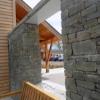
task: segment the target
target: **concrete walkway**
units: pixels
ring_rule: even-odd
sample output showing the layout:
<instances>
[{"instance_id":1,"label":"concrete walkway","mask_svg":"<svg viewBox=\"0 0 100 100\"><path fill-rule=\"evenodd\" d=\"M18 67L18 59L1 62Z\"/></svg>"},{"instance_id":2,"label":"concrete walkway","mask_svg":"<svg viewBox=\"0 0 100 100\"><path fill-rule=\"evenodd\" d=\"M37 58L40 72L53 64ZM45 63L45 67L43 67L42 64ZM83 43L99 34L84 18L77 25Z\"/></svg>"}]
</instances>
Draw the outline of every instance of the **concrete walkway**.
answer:
<instances>
[{"instance_id":1,"label":"concrete walkway","mask_svg":"<svg viewBox=\"0 0 100 100\"><path fill-rule=\"evenodd\" d=\"M66 95L65 84L64 69L62 68L59 68L55 69L51 69L49 73L45 73L45 71L46 70L42 69L42 80L41 87L45 90L59 97L60 99L61 100L66 100Z\"/></svg>"}]
</instances>

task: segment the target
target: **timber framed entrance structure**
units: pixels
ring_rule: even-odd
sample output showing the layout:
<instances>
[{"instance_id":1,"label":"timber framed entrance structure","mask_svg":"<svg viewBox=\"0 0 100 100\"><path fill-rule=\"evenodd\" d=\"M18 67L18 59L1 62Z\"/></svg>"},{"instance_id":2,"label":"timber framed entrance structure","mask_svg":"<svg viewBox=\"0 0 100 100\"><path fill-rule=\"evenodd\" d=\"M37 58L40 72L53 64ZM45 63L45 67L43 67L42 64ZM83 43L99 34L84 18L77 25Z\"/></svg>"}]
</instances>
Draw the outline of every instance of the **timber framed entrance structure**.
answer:
<instances>
[{"instance_id":1,"label":"timber framed entrance structure","mask_svg":"<svg viewBox=\"0 0 100 100\"><path fill-rule=\"evenodd\" d=\"M59 32L58 32L46 21L45 21L43 22L39 25L40 40L40 46L42 55L42 59L44 59L45 63L46 64L42 66L45 68L46 68L46 72L49 72L49 61L52 54L52 50L51 52L53 44L57 42L62 40L62 38ZM49 49L48 47L49 44Z\"/></svg>"},{"instance_id":2,"label":"timber framed entrance structure","mask_svg":"<svg viewBox=\"0 0 100 100\"><path fill-rule=\"evenodd\" d=\"M41 0L41 1L31 12L26 15L24 19L20 21L14 29L9 34L10 67L10 71L11 89L15 89L19 87L20 87L20 82L23 80L28 80L32 82L33 83L37 83L41 81L41 60L40 56L38 30L38 25L44 21L46 19L58 11L61 10L62 14L62 31L63 35L64 55L65 78L66 82L67 98L71 100L100 100L100 1L98 0ZM0 72L0 76L4 75L4 73L8 77L4 79L0 78L0 94L2 94L9 91L8 76L8 60L4 60L8 55L8 48L7 36L8 36L7 32L11 30L16 22L13 18L17 18L13 16L15 9L13 9L15 4L15 0L0 0L0 26L1 24L0 31L0 37L0 50L0 59L1 59L0 63L0 67L2 71ZM7 70L6 70L2 68L6 68L2 66L6 66ZM5 49L6 48L7 52L3 53ZM6 37L4 36L5 34L3 33L6 33ZM8 16L3 16L5 15L10 15Z\"/></svg>"},{"instance_id":3,"label":"timber framed entrance structure","mask_svg":"<svg viewBox=\"0 0 100 100\"><path fill-rule=\"evenodd\" d=\"M9 74L9 69L10 71L8 64L9 66L8 53L8 34L14 27L19 26L19 23L23 23L23 18L28 16L31 14L27 14L31 11L34 12L24 1L20 0L11 0L13 1L8 0L4 1L5 0L1 1L0 2L0 27L1 25L0 29L1 27L0 34L0 94L2 94L6 93L10 91L10 86L9 88L11 81L10 83ZM45 49L45 53L46 57L45 55L46 61L45 59L46 65L45 64L46 68L46 71L48 71L48 63L50 56L51 49L52 45L53 42L61 40L61 38L60 34L51 27L48 23L44 21L45 22L42 23L37 25L39 25L39 32L41 33L39 37L40 38L39 42L40 40L40 47L43 49L44 48L43 45L46 44L45 46L51 43L50 49L49 50ZM43 27L46 33L47 31L47 40L45 36L44 35L44 40L42 36L43 34L43 30L42 32ZM41 7L49 1L45 1L40 3L39 7ZM37 24L36 20L38 21L36 17L31 19L34 20L34 24ZM37 7L35 8L36 10L34 11L41 9ZM39 20L43 21L41 18L43 17L43 15L40 19L39 17ZM37 16L36 14L35 16ZM47 44L46 43L47 41ZM11 71L10 72L11 74Z\"/></svg>"}]
</instances>

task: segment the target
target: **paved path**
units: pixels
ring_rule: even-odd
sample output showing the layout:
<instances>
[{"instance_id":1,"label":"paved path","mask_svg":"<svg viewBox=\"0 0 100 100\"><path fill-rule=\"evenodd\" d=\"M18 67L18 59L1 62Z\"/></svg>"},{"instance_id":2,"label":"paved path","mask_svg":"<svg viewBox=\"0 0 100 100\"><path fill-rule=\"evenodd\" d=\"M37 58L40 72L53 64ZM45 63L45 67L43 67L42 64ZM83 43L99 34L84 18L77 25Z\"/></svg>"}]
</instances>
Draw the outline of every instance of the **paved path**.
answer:
<instances>
[{"instance_id":1,"label":"paved path","mask_svg":"<svg viewBox=\"0 0 100 100\"><path fill-rule=\"evenodd\" d=\"M55 69L51 69L49 73L45 73L45 71L43 68L42 73L42 80L43 80L41 84L41 86L43 89L48 91L54 94L60 98L60 100L66 100L66 95L65 97L66 93L65 95L66 91L65 88L65 84L64 69L62 68L59 68Z\"/></svg>"},{"instance_id":2,"label":"paved path","mask_svg":"<svg viewBox=\"0 0 100 100\"><path fill-rule=\"evenodd\" d=\"M61 85L65 86L65 80L64 69L62 68L57 68L55 69L50 69L50 72L49 73L45 73L45 70L43 68L42 72L42 76L43 80L48 80L56 83Z\"/></svg>"}]
</instances>

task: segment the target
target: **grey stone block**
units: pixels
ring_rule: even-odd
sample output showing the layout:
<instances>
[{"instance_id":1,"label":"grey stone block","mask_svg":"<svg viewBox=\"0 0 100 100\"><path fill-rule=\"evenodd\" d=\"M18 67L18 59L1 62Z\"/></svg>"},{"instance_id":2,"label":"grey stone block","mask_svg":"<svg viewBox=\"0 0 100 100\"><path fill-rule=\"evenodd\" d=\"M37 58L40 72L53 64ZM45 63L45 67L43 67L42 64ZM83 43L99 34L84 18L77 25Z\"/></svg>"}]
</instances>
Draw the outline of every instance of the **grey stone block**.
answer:
<instances>
[{"instance_id":1,"label":"grey stone block","mask_svg":"<svg viewBox=\"0 0 100 100\"><path fill-rule=\"evenodd\" d=\"M96 45L99 46L100 46L100 38L96 38Z\"/></svg>"},{"instance_id":2,"label":"grey stone block","mask_svg":"<svg viewBox=\"0 0 100 100\"><path fill-rule=\"evenodd\" d=\"M97 68L97 72L100 76L100 68Z\"/></svg>"},{"instance_id":3,"label":"grey stone block","mask_svg":"<svg viewBox=\"0 0 100 100\"><path fill-rule=\"evenodd\" d=\"M70 78L66 78L66 87L68 90L68 91L72 92L77 93L77 89L76 84L74 79Z\"/></svg>"},{"instance_id":4,"label":"grey stone block","mask_svg":"<svg viewBox=\"0 0 100 100\"><path fill-rule=\"evenodd\" d=\"M86 75L86 76L85 80L88 81L96 83L100 83L100 76L98 75Z\"/></svg>"},{"instance_id":5,"label":"grey stone block","mask_svg":"<svg viewBox=\"0 0 100 100\"><path fill-rule=\"evenodd\" d=\"M69 34L68 37L69 43L72 43L77 41L76 34Z\"/></svg>"},{"instance_id":6,"label":"grey stone block","mask_svg":"<svg viewBox=\"0 0 100 100\"><path fill-rule=\"evenodd\" d=\"M65 62L65 69L67 70L71 70L71 71L75 70L75 60L68 60L69 58L68 59L64 58L66 59Z\"/></svg>"},{"instance_id":7,"label":"grey stone block","mask_svg":"<svg viewBox=\"0 0 100 100\"><path fill-rule=\"evenodd\" d=\"M80 81L78 80L76 81L78 86L92 90L96 89L95 88L95 84L91 82L85 81Z\"/></svg>"},{"instance_id":8,"label":"grey stone block","mask_svg":"<svg viewBox=\"0 0 100 100\"><path fill-rule=\"evenodd\" d=\"M64 44L64 48L67 48L65 49L64 50L64 54L67 56L71 56L72 54L72 49L71 44Z\"/></svg>"},{"instance_id":9,"label":"grey stone block","mask_svg":"<svg viewBox=\"0 0 100 100\"><path fill-rule=\"evenodd\" d=\"M79 94L84 97L85 96L89 96L91 94L91 90L88 89L83 87L78 86L77 88L78 90L78 94Z\"/></svg>"},{"instance_id":10,"label":"grey stone block","mask_svg":"<svg viewBox=\"0 0 100 100\"><path fill-rule=\"evenodd\" d=\"M72 100L70 98L71 96L71 92L70 91L66 91L66 99L68 100Z\"/></svg>"},{"instance_id":11,"label":"grey stone block","mask_svg":"<svg viewBox=\"0 0 100 100\"><path fill-rule=\"evenodd\" d=\"M68 17L68 9L65 9L63 13L64 13L64 17Z\"/></svg>"},{"instance_id":12,"label":"grey stone block","mask_svg":"<svg viewBox=\"0 0 100 100\"><path fill-rule=\"evenodd\" d=\"M68 78L72 78L72 71L68 70L66 70L65 73L65 77Z\"/></svg>"},{"instance_id":13,"label":"grey stone block","mask_svg":"<svg viewBox=\"0 0 100 100\"><path fill-rule=\"evenodd\" d=\"M85 80L85 76L84 72L78 71L74 71L73 74L74 79L81 80Z\"/></svg>"},{"instance_id":14,"label":"grey stone block","mask_svg":"<svg viewBox=\"0 0 100 100\"><path fill-rule=\"evenodd\" d=\"M79 95L74 93L71 93L71 99L74 100L83 100L82 96Z\"/></svg>"},{"instance_id":15,"label":"grey stone block","mask_svg":"<svg viewBox=\"0 0 100 100\"><path fill-rule=\"evenodd\" d=\"M67 25L69 26L81 21L81 17L80 13L78 14L77 14L73 16L68 18L66 22Z\"/></svg>"},{"instance_id":16,"label":"grey stone block","mask_svg":"<svg viewBox=\"0 0 100 100\"><path fill-rule=\"evenodd\" d=\"M97 53L100 54L100 46L97 46Z\"/></svg>"},{"instance_id":17,"label":"grey stone block","mask_svg":"<svg viewBox=\"0 0 100 100\"><path fill-rule=\"evenodd\" d=\"M100 25L99 24L97 25L91 29L89 29L91 32L91 38L95 38L100 36Z\"/></svg>"},{"instance_id":18,"label":"grey stone block","mask_svg":"<svg viewBox=\"0 0 100 100\"><path fill-rule=\"evenodd\" d=\"M77 30L77 28L72 26L71 24L70 26L66 26L66 30L65 28L66 32L66 34L74 34ZM68 25L69 25L69 24L68 23Z\"/></svg>"},{"instance_id":19,"label":"grey stone block","mask_svg":"<svg viewBox=\"0 0 100 100\"><path fill-rule=\"evenodd\" d=\"M70 58L75 60L75 62L76 64L82 62L87 62L88 61L88 57L85 55L86 56L81 55L83 56L71 56Z\"/></svg>"},{"instance_id":20,"label":"grey stone block","mask_svg":"<svg viewBox=\"0 0 100 100\"><path fill-rule=\"evenodd\" d=\"M98 1L96 0L84 0L85 6L86 8L96 3Z\"/></svg>"},{"instance_id":21,"label":"grey stone block","mask_svg":"<svg viewBox=\"0 0 100 100\"><path fill-rule=\"evenodd\" d=\"M95 71L96 73L96 63L94 62L82 62L78 63L75 65L77 70L82 71L91 72Z\"/></svg>"},{"instance_id":22,"label":"grey stone block","mask_svg":"<svg viewBox=\"0 0 100 100\"><path fill-rule=\"evenodd\" d=\"M83 99L84 100L90 100L92 99L88 96L84 96Z\"/></svg>"},{"instance_id":23,"label":"grey stone block","mask_svg":"<svg viewBox=\"0 0 100 100\"><path fill-rule=\"evenodd\" d=\"M96 88L99 89L100 89L100 84L96 84Z\"/></svg>"},{"instance_id":24,"label":"grey stone block","mask_svg":"<svg viewBox=\"0 0 100 100\"><path fill-rule=\"evenodd\" d=\"M69 14L67 15L71 16L78 13L85 8L84 2L80 2L82 3L76 3L78 4L74 5L70 8L69 9Z\"/></svg>"},{"instance_id":25,"label":"grey stone block","mask_svg":"<svg viewBox=\"0 0 100 100\"><path fill-rule=\"evenodd\" d=\"M100 14L99 11L88 15L87 16L87 20L90 20L99 18Z\"/></svg>"},{"instance_id":26,"label":"grey stone block","mask_svg":"<svg viewBox=\"0 0 100 100\"><path fill-rule=\"evenodd\" d=\"M85 41L74 43L72 45L74 55L85 55L96 54L96 44L94 40L87 40Z\"/></svg>"},{"instance_id":27,"label":"grey stone block","mask_svg":"<svg viewBox=\"0 0 100 100\"><path fill-rule=\"evenodd\" d=\"M96 92L100 93L100 89L96 89Z\"/></svg>"},{"instance_id":28,"label":"grey stone block","mask_svg":"<svg viewBox=\"0 0 100 100\"><path fill-rule=\"evenodd\" d=\"M100 1L98 0L97 5L96 3L97 7L97 10L100 11Z\"/></svg>"},{"instance_id":29,"label":"grey stone block","mask_svg":"<svg viewBox=\"0 0 100 100\"><path fill-rule=\"evenodd\" d=\"M89 7L82 11L82 16L85 16L92 13L96 12L96 5L95 4L90 6Z\"/></svg>"},{"instance_id":30,"label":"grey stone block","mask_svg":"<svg viewBox=\"0 0 100 100\"><path fill-rule=\"evenodd\" d=\"M100 100L100 93L98 92L92 92L91 95L91 99L98 100Z\"/></svg>"},{"instance_id":31,"label":"grey stone block","mask_svg":"<svg viewBox=\"0 0 100 100\"><path fill-rule=\"evenodd\" d=\"M76 4L75 0L69 0L65 1L67 0L62 0L61 3L62 6L61 7L62 10L67 9L74 5L75 4ZM76 1L78 2L80 0Z\"/></svg>"},{"instance_id":32,"label":"grey stone block","mask_svg":"<svg viewBox=\"0 0 100 100\"><path fill-rule=\"evenodd\" d=\"M86 40L90 38L90 34L92 34L88 31L80 31L82 32L78 32L77 35L77 41L79 41Z\"/></svg>"},{"instance_id":33,"label":"grey stone block","mask_svg":"<svg viewBox=\"0 0 100 100\"><path fill-rule=\"evenodd\" d=\"M97 25L98 25L98 23L97 19L91 19L93 20L88 20L86 23L85 27L88 29L93 27Z\"/></svg>"},{"instance_id":34,"label":"grey stone block","mask_svg":"<svg viewBox=\"0 0 100 100\"><path fill-rule=\"evenodd\" d=\"M68 35L66 34L61 35L64 37L62 41L64 46L66 47L66 44L68 44Z\"/></svg>"},{"instance_id":35,"label":"grey stone block","mask_svg":"<svg viewBox=\"0 0 100 100\"><path fill-rule=\"evenodd\" d=\"M88 55L87 57L89 62L96 62L100 61L100 55L98 54L94 55L89 55L91 56Z\"/></svg>"},{"instance_id":36,"label":"grey stone block","mask_svg":"<svg viewBox=\"0 0 100 100\"><path fill-rule=\"evenodd\" d=\"M98 23L100 23L100 18L98 18Z\"/></svg>"}]
</instances>

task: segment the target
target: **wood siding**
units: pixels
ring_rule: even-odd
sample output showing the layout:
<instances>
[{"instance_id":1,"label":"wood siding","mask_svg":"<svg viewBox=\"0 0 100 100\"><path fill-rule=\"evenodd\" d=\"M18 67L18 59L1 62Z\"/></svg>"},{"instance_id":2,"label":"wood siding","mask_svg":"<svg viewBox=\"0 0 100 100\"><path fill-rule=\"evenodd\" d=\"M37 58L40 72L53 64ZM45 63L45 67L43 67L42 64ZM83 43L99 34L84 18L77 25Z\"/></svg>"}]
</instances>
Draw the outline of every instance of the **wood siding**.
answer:
<instances>
[{"instance_id":1,"label":"wood siding","mask_svg":"<svg viewBox=\"0 0 100 100\"><path fill-rule=\"evenodd\" d=\"M28 82L24 82L22 89L12 92L5 94L1 96L0 95L0 100L2 99L3 100L5 98L14 96L18 96L20 99L21 100L60 100L58 97L48 92L43 90L43 89L36 86Z\"/></svg>"},{"instance_id":2,"label":"wood siding","mask_svg":"<svg viewBox=\"0 0 100 100\"><path fill-rule=\"evenodd\" d=\"M13 0L0 0L0 95L5 93L9 92L10 88L9 87L9 74L8 59L8 34L12 29L15 25L15 12L14 14L15 10L15 1Z\"/></svg>"}]
</instances>

